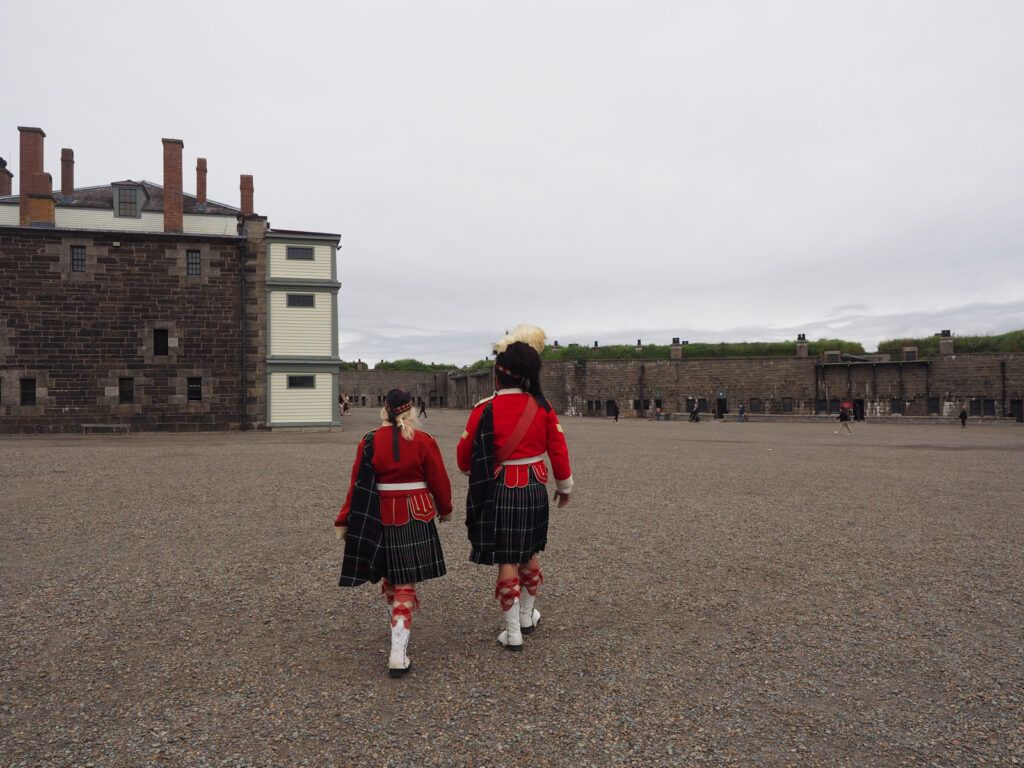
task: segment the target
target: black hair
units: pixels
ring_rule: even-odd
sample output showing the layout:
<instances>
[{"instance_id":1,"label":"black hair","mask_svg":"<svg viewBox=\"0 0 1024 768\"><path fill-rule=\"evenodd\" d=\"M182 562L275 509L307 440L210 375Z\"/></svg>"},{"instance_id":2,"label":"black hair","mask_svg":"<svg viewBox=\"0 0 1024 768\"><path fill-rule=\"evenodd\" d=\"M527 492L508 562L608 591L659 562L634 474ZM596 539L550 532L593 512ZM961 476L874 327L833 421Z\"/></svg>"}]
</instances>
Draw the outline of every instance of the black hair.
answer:
<instances>
[{"instance_id":1,"label":"black hair","mask_svg":"<svg viewBox=\"0 0 1024 768\"><path fill-rule=\"evenodd\" d=\"M504 351L497 354L495 362L495 376L501 388L519 387L534 397L545 410L550 411L550 405L541 391L540 378L541 358L534 348L523 342L512 342Z\"/></svg>"}]
</instances>

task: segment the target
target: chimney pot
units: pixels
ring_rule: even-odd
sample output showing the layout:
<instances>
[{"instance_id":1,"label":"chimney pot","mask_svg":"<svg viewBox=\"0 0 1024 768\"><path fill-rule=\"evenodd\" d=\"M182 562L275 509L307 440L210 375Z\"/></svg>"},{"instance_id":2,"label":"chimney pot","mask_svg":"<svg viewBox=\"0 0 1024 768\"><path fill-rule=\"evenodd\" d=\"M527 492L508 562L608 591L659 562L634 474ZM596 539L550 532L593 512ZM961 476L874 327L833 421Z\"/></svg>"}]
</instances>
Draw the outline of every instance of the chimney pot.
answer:
<instances>
[{"instance_id":1,"label":"chimney pot","mask_svg":"<svg viewBox=\"0 0 1024 768\"><path fill-rule=\"evenodd\" d=\"M72 149L68 148L62 148L61 153L61 196L65 198L71 198L74 194L74 153Z\"/></svg>"},{"instance_id":2,"label":"chimney pot","mask_svg":"<svg viewBox=\"0 0 1024 768\"><path fill-rule=\"evenodd\" d=\"M241 212L243 216L250 216L254 214L254 194L253 175L240 175Z\"/></svg>"},{"instance_id":3,"label":"chimney pot","mask_svg":"<svg viewBox=\"0 0 1024 768\"><path fill-rule=\"evenodd\" d=\"M197 175L196 186L197 207L205 208L207 201L207 158L198 158L197 161L196 171Z\"/></svg>"}]
</instances>

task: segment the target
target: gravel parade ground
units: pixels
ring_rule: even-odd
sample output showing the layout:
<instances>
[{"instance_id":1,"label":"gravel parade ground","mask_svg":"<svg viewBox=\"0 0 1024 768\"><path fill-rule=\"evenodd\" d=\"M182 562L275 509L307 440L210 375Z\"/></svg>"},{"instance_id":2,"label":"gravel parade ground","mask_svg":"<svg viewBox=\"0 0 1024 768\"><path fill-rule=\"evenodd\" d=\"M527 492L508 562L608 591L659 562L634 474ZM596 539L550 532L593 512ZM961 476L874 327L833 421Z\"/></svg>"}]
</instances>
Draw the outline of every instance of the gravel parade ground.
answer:
<instances>
[{"instance_id":1,"label":"gravel parade ground","mask_svg":"<svg viewBox=\"0 0 1024 768\"><path fill-rule=\"evenodd\" d=\"M357 409L342 431L0 438L0 765L5 766L900 766L1024 765L1024 428L853 424L854 435L834 436L835 423L700 423L564 418L577 484L569 508L553 511L538 629L518 655L498 646L499 611L492 599L495 570L470 564L463 520L466 484L453 457L467 412L432 410L424 425L439 441L453 481L456 512L440 530L450 573L422 585L409 648L415 669L404 679L387 678L388 623L377 588L338 589L341 547L331 532L360 435L378 423L372 409Z\"/></svg>"}]
</instances>

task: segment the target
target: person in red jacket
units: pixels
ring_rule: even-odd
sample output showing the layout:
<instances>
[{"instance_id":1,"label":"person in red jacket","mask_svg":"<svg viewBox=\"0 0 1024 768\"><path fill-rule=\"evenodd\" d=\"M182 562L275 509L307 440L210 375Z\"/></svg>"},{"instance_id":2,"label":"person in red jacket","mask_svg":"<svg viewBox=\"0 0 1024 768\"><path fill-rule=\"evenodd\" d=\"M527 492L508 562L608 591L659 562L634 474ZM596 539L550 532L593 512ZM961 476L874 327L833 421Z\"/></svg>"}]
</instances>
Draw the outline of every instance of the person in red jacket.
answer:
<instances>
[{"instance_id":1,"label":"person in red jacket","mask_svg":"<svg viewBox=\"0 0 1024 768\"><path fill-rule=\"evenodd\" d=\"M540 390L540 352L544 348L545 334L540 328L521 325L494 346L496 394L475 406L456 449L459 469L470 476L466 520L471 547L470 560L481 565L499 565L495 595L500 602L504 626L497 640L511 651L522 650L523 635L533 632L541 616L534 604L543 579L538 556L547 544L549 506L546 485L549 474L543 456L548 455L554 475L559 509L569 504L573 481L565 437L557 416Z\"/></svg>"},{"instance_id":2,"label":"person in red jacket","mask_svg":"<svg viewBox=\"0 0 1024 768\"><path fill-rule=\"evenodd\" d=\"M415 583L445 575L446 568L434 519L437 514L443 523L452 513L450 482L437 443L428 433L417 429L411 396L402 390L392 389L386 396L381 415L383 425L360 440L346 499L334 523L338 537L345 540L345 552L339 584L344 587L382 581L382 591L387 601L391 625L391 650L389 658L389 676L398 678L410 670L411 663L407 654L413 609L419 607Z\"/></svg>"}]
</instances>

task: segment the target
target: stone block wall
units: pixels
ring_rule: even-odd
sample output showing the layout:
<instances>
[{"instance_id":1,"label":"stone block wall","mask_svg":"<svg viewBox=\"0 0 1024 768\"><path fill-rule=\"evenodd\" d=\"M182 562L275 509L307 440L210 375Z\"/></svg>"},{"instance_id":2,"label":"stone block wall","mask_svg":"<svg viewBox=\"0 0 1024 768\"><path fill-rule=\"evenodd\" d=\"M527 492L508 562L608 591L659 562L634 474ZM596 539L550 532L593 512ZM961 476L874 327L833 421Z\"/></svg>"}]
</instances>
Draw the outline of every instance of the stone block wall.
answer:
<instances>
[{"instance_id":1,"label":"stone block wall","mask_svg":"<svg viewBox=\"0 0 1024 768\"><path fill-rule=\"evenodd\" d=\"M239 243L237 239L137 233L92 233L0 227L0 432L49 432L80 431L83 424L124 423L143 430L233 429L241 425ZM185 275L182 254L191 248L202 252L202 274L198 277ZM37 405L20 405L20 383L22 378L36 378ZM119 405L118 378L134 379L134 403ZM168 355L154 355L153 329L168 329ZM202 377L202 401L188 400L187 377ZM85 272L72 270L71 246L85 247Z\"/></svg>"},{"instance_id":2,"label":"stone block wall","mask_svg":"<svg viewBox=\"0 0 1024 768\"><path fill-rule=\"evenodd\" d=\"M405 371L378 371L374 370L360 371L342 370L339 375L339 393L348 393L354 407L365 407L378 409L382 406L384 397L390 389L399 388L408 391L418 403L420 399L430 407L451 407L449 400L448 371L436 371L413 372Z\"/></svg>"}]
</instances>

